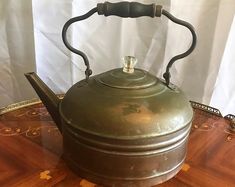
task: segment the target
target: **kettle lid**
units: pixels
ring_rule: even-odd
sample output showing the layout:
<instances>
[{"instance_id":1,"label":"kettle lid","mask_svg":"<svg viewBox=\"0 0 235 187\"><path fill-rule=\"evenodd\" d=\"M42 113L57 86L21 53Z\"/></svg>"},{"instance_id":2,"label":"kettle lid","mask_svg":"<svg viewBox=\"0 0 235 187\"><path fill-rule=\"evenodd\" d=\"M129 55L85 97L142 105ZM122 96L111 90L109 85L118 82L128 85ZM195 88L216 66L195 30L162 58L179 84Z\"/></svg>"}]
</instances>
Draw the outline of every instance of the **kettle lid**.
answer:
<instances>
[{"instance_id":1,"label":"kettle lid","mask_svg":"<svg viewBox=\"0 0 235 187\"><path fill-rule=\"evenodd\" d=\"M135 63L136 65L137 59L134 57L130 56L126 56L125 58L124 56L124 61L123 65L124 65L123 69L120 68L112 70L102 74L96 78L98 82L110 87L122 89L141 89L146 88L152 86L158 82L158 80L156 77L141 69L134 69Z\"/></svg>"}]
</instances>

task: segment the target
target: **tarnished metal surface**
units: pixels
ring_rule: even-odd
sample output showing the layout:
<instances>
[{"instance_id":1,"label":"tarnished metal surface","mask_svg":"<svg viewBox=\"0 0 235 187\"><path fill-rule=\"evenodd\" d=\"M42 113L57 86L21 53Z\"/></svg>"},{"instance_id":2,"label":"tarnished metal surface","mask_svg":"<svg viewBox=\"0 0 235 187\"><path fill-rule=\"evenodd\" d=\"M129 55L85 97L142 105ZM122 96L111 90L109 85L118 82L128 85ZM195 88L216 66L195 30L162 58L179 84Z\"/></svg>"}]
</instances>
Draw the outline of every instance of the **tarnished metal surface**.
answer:
<instances>
[{"instance_id":1,"label":"tarnished metal surface","mask_svg":"<svg viewBox=\"0 0 235 187\"><path fill-rule=\"evenodd\" d=\"M185 158L188 137L191 127L191 122L193 114L191 106L181 91L177 87L170 89L160 80L147 73L143 73L145 80L155 80L154 84L150 85L143 81L142 84L138 83L139 88L134 89L124 88L117 88L104 84L98 80L105 75L107 79L114 72L122 71L122 69L116 69L106 73L92 77L88 81L84 80L79 82L69 89L62 100L58 100L57 96L51 93L51 90L33 73L27 74L27 77L35 89L60 129L63 135L64 157L69 166L82 176L98 183L117 186L134 186L153 185L167 180L175 175L179 170ZM120 78L124 83L130 81L124 74L125 79ZM110 84L115 83L119 79L114 79ZM135 86L134 80L130 86Z\"/></svg>"},{"instance_id":2,"label":"tarnished metal surface","mask_svg":"<svg viewBox=\"0 0 235 187\"><path fill-rule=\"evenodd\" d=\"M196 35L193 27L188 23L176 18L166 11L160 6L154 4L148 5L144 5L140 3L132 2L111 3L110 2L100 3L86 14L70 19L65 24L62 33L62 38L67 48L82 57L86 66L86 79L79 82L69 89L62 101L33 73L26 74L26 76L47 108L53 119L63 135L64 157L70 167L76 171L82 176L98 183L113 186L151 186L167 180L175 175L181 167L186 155L186 148L193 115L193 111L189 102L181 90L170 83L170 68L175 61L189 55L193 50L196 44ZM134 65L136 61L134 57L127 57L124 65L124 69L115 69L89 78L92 72L90 68L87 56L82 52L71 46L67 40L66 33L68 28L72 23L86 19L97 12L100 15L108 16L113 15L124 17L140 17L144 16L157 17L164 15L174 22L188 28L192 32L193 41L189 49L185 52L176 56L171 59L164 74L165 82L159 79L145 71L140 69L134 69Z\"/></svg>"},{"instance_id":3,"label":"tarnished metal surface","mask_svg":"<svg viewBox=\"0 0 235 187\"><path fill-rule=\"evenodd\" d=\"M90 78L89 82L84 84L80 82L74 85L66 94L60 106L60 112L66 122L75 129L99 136L120 139L136 139L140 138L160 136L173 133L185 127L191 122L193 113L190 104L182 92L177 88L172 90L165 86L163 82L149 74L143 74L143 80L150 80L153 79L155 83L151 86L142 89L119 89L107 86L99 82L100 79L106 75L106 80L110 80L109 84L118 84L118 77L114 81L111 74L119 72L123 74L122 69L115 69L104 74L98 75ZM132 81L132 76L128 74L130 79L124 74L125 79L119 78L121 79L120 84L126 85L130 85L131 88L135 86L135 81ZM141 88L149 84L144 81L141 86L141 77L139 77L140 81L136 81L136 84Z\"/></svg>"}]
</instances>

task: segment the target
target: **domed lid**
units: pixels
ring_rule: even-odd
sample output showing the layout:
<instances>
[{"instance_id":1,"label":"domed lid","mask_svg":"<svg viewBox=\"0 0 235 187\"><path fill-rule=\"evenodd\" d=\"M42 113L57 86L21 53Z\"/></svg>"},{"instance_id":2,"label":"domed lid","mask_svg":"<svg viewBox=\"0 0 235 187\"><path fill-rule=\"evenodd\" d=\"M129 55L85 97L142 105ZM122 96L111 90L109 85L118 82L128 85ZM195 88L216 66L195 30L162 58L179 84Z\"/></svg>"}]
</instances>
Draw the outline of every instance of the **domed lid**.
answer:
<instances>
[{"instance_id":1,"label":"domed lid","mask_svg":"<svg viewBox=\"0 0 235 187\"><path fill-rule=\"evenodd\" d=\"M143 138L166 135L177 131L187 126L192 121L193 112L190 104L182 92L176 87L173 90L166 86L164 82L154 76L143 70L137 69L133 70L129 67L126 69L116 69L91 77L87 83L85 80L79 82L69 89L60 105L60 114L68 126L84 132L102 137L120 139L128 139Z\"/></svg>"}]
</instances>

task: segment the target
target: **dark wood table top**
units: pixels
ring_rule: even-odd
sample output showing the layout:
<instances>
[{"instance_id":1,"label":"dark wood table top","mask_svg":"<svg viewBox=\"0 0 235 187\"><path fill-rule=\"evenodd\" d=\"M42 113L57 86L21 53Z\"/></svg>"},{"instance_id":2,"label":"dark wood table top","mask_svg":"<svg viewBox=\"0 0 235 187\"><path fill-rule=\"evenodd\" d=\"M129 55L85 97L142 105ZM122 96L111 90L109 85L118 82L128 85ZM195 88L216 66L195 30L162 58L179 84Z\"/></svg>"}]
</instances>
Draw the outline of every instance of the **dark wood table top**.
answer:
<instances>
[{"instance_id":1,"label":"dark wood table top","mask_svg":"<svg viewBox=\"0 0 235 187\"><path fill-rule=\"evenodd\" d=\"M92 183L75 175L72 171L69 170L62 158L62 137L44 106L40 103L36 103L16 110L5 113L0 115L0 186L13 187L41 187L39 186L48 187L52 186L57 187L96 187L101 186ZM235 187L235 133L229 132L229 121L218 115L203 111L201 106L201 109L194 109L195 113L192 130L189 138L188 151L186 161L182 169L175 177L159 186L164 187Z\"/></svg>"}]
</instances>

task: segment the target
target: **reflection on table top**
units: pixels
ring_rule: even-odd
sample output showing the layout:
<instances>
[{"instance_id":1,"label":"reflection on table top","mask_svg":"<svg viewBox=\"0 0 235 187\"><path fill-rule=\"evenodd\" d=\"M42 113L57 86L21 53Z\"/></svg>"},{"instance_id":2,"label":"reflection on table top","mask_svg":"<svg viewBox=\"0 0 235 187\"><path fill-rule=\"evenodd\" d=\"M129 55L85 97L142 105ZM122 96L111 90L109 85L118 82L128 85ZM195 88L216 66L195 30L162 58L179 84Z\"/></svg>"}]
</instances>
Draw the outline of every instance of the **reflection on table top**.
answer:
<instances>
[{"instance_id":1,"label":"reflection on table top","mask_svg":"<svg viewBox=\"0 0 235 187\"><path fill-rule=\"evenodd\" d=\"M22 187L37 186L74 187L96 187L101 186L80 178L68 169L62 158L62 137L47 111L41 103L37 103L0 115L0 182L1 186L13 186ZM173 187L178 186L183 187L187 186L214 187L231 187L235 186L235 135L229 129L229 121L219 116L198 109L194 109L195 113L192 130L190 135L187 158L182 170L172 179L160 185L162 187Z\"/></svg>"}]
</instances>

